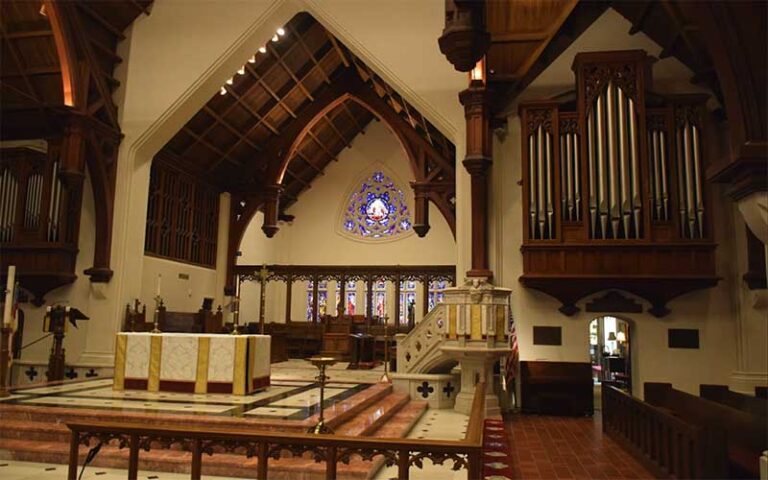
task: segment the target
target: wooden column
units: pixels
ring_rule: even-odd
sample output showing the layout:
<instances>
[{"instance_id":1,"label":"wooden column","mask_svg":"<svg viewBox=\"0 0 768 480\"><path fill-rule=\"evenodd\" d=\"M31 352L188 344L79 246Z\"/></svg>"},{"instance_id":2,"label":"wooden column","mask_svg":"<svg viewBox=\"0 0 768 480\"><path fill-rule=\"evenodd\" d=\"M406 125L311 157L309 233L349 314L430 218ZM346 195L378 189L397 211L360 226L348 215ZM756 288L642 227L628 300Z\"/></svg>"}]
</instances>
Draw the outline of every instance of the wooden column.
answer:
<instances>
[{"instance_id":1,"label":"wooden column","mask_svg":"<svg viewBox=\"0 0 768 480\"><path fill-rule=\"evenodd\" d=\"M373 310L373 290L372 292L373 284L373 278L369 276L366 280L367 289L366 292L366 327L369 328L370 326Z\"/></svg>"},{"instance_id":2,"label":"wooden column","mask_svg":"<svg viewBox=\"0 0 768 480\"><path fill-rule=\"evenodd\" d=\"M318 295L319 291L318 280L318 276L316 275L312 277L313 290L312 292L313 296L312 315L312 321L316 323L319 321L319 308Z\"/></svg>"},{"instance_id":3,"label":"wooden column","mask_svg":"<svg viewBox=\"0 0 768 480\"><path fill-rule=\"evenodd\" d=\"M395 293L394 297L395 297L394 301L395 309L395 325L399 327L400 317L399 319L401 304L401 278L398 274L395 278Z\"/></svg>"},{"instance_id":4,"label":"wooden column","mask_svg":"<svg viewBox=\"0 0 768 480\"><path fill-rule=\"evenodd\" d=\"M345 297L346 291L346 280L344 277L340 277L339 284L340 284L339 289L339 301L337 307L337 317L340 317L346 313L346 301Z\"/></svg>"},{"instance_id":5,"label":"wooden column","mask_svg":"<svg viewBox=\"0 0 768 480\"><path fill-rule=\"evenodd\" d=\"M413 188L415 197L414 212L414 217L413 228L419 237L424 237L430 229L429 220L429 190L430 186L428 183L412 182L411 184Z\"/></svg>"},{"instance_id":6,"label":"wooden column","mask_svg":"<svg viewBox=\"0 0 768 480\"><path fill-rule=\"evenodd\" d=\"M481 80L472 80L468 89L461 92L459 96L461 102L465 109L465 116L467 128L467 136L466 155L463 164L471 177L471 210L472 214L471 231L471 238L472 258L471 269L465 274L469 277L477 277L492 278L493 274L488 265L488 237L487 233L488 189L488 173L491 166L492 144L491 132L489 124L490 117L489 96L487 89Z\"/></svg>"},{"instance_id":7,"label":"wooden column","mask_svg":"<svg viewBox=\"0 0 768 480\"><path fill-rule=\"evenodd\" d=\"M293 277L289 274L286 280L286 293L285 316L285 324L291 323L292 292Z\"/></svg>"},{"instance_id":8,"label":"wooden column","mask_svg":"<svg viewBox=\"0 0 768 480\"><path fill-rule=\"evenodd\" d=\"M278 223L279 198L283 188L280 184L271 184L263 186L264 198L264 204L263 208L264 212L264 218L262 228L262 230L268 238L272 238L279 229Z\"/></svg>"}]
</instances>

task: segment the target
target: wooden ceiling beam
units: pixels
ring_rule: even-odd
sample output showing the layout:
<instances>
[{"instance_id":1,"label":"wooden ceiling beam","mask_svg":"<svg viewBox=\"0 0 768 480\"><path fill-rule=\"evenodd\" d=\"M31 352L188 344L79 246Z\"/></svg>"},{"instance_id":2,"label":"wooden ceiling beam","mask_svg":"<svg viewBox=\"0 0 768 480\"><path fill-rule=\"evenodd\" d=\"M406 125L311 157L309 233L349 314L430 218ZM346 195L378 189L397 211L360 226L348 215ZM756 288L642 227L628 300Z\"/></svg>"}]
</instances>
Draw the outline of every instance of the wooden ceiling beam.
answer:
<instances>
[{"instance_id":1,"label":"wooden ceiling beam","mask_svg":"<svg viewBox=\"0 0 768 480\"><path fill-rule=\"evenodd\" d=\"M326 154L330 159L334 161L338 161L337 156L329 149L327 145L318 138L311 129L306 133Z\"/></svg>"},{"instance_id":2,"label":"wooden ceiling beam","mask_svg":"<svg viewBox=\"0 0 768 480\"><path fill-rule=\"evenodd\" d=\"M332 45L335 51L336 51L345 67L349 68L350 63L347 57L344 53L341 47L336 39L334 35L333 35L325 29L324 30L325 33Z\"/></svg>"},{"instance_id":3,"label":"wooden ceiling beam","mask_svg":"<svg viewBox=\"0 0 768 480\"><path fill-rule=\"evenodd\" d=\"M303 40L301 36L291 27L287 26L288 31L297 39L297 41L302 48L310 59L314 64L316 69L318 69L323 77L326 83L330 84L330 78L327 72L326 72L312 52Z\"/></svg>"},{"instance_id":4,"label":"wooden ceiling beam","mask_svg":"<svg viewBox=\"0 0 768 480\"><path fill-rule=\"evenodd\" d=\"M342 107L343 111L350 117L352 121L355 125L359 133L364 133L364 126L360 124L358 120L349 107L348 102L343 102Z\"/></svg>"},{"instance_id":5,"label":"wooden ceiling beam","mask_svg":"<svg viewBox=\"0 0 768 480\"><path fill-rule=\"evenodd\" d=\"M221 157L231 162L236 165L240 166L244 165L238 160L233 158L229 155L214 145L209 142L204 138L195 133L192 129L185 125L181 130L191 136L199 143L203 145L213 152L218 154Z\"/></svg>"},{"instance_id":6,"label":"wooden ceiling beam","mask_svg":"<svg viewBox=\"0 0 768 480\"><path fill-rule=\"evenodd\" d=\"M61 74L61 68L57 65L47 65L49 66L30 67L26 68L23 72L19 71L3 71L0 76L5 77L21 77L25 75L31 76L35 76L57 74Z\"/></svg>"},{"instance_id":7,"label":"wooden ceiling beam","mask_svg":"<svg viewBox=\"0 0 768 480\"><path fill-rule=\"evenodd\" d=\"M300 148L296 151L296 156L300 158L309 166L314 170L315 170L317 174L324 175L324 170L320 167L319 167L306 156Z\"/></svg>"},{"instance_id":8,"label":"wooden ceiling beam","mask_svg":"<svg viewBox=\"0 0 768 480\"><path fill-rule=\"evenodd\" d=\"M290 168L286 170L286 174L296 181L307 187L309 186L309 182L303 179L296 173L290 170Z\"/></svg>"},{"instance_id":9,"label":"wooden ceiling beam","mask_svg":"<svg viewBox=\"0 0 768 480\"><path fill-rule=\"evenodd\" d=\"M263 149L254 143L228 122L224 118L220 116L211 108L206 105L202 108L207 114L211 116L223 126L236 136L243 142L248 144L249 146L257 151L261 151Z\"/></svg>"},{"instance_id":10,"label":"wooden ceiling beam","mask_svg":"<svg viewBox=\"0 0 768 480\"><path fill-rule=\"evenodd\" d=\"M22 31L12 32L7 32L1 36L9 40L44 37L53 36L53 31L50 29L41 29L37 30Z\"/></svg>"},{"instance_id":11,"label":"wooden ceiling beam","mask_svg":"<svg viewBox=\"0 0 768 480\"><path fill-rule=\"evenodd\" d=\"M314 97L309 91L303 84L301 80L297 77L294 71L288 67L283 58L276 50L273 46L268 44L266 48L269 53L273 55L276 60L302 91L308 100L314 101Z\"/></svg>"},{"instance_id":12,"label":"wooden ceiling beam","mask_svg":"<svg viewBox=\"0 0 768 480\"><path fill-rule=\"evenodd\" d=\"M111 33L121 41L125 39L125 35L112 24L108 21L92 8L85 2L75 2L76 6L94 20Z\"/></svg>"},{"instance_id":13,"label":"wooden ceiling beam","mask_svg":"<svg viewBox=\"0 0 768 480\"><path fill-rule=\"evenodd\" d=\"M647 0L641 9L640 13L635 20L632 21L632 25L628 32L629 35L634 35L640 32L644 28L645 21L652 9L655 2L653 1Z\"/></svg>"},{"instance_id":14,"label":"wooden ceiling beam","mask_svg":"<svg viewBox=\"0 0 768 480\"><path fill-rule=\"evenodd\" d=\"M266 82L262 77L258 75L256 71L250 65L246 65L246 69L253 78L266 90L270 95L291 117L296 118L297 114L285 103L283 98L279 97L276 93Z\"/></svg>"},{"instance_id":15,"label":"wooden ceiling beam","mask_svg":"<svg viewBox=\"0 0 768 480\"><path fill-rule=\"evenodd\" d=\"M231 86L225 84L225 88L229 94L231 94L233 98L255 118L273 133L276 135L280 135L280 131L268 121L252 107L246 102L242 98Z\"/></svg>"},{"instance_id":16,"label":"wooden ceiling beam","mask_svg":"<svg viewBox=\"0 0 768 480\"><path fill-rule=\"evenodd\" d=\"M112 50L93 37L89 37L88 40L91 44L93 46L103 54L108 57L113 64L117 64L122 63L123 59Z\"/></svg>"},{"instance_id":17,"label":"wooden ceiling beam","mask_svg":"<svg viewBox=\"0 0 768 480\"><path fill-rule=\"evenodd\" d=\"M351 148L351 140L348 140L341 132L332 120L330 120L327 114L324 118L324 119L331 128L342 141L346 146L346 147Z\"/></svg>"},{"instance_id":18,"label":"wooden ceiling beam","mask_svg":"<svg viewBox=\"0 0 768 480\"><path fill-rule=\"evenodd\" d=\"M150 13L150 8L151 2L144 5L140 4L137 0L129 0L129 2L139 13L140 14L142 13L148 16Z\"/></svg>"}]
</instances>

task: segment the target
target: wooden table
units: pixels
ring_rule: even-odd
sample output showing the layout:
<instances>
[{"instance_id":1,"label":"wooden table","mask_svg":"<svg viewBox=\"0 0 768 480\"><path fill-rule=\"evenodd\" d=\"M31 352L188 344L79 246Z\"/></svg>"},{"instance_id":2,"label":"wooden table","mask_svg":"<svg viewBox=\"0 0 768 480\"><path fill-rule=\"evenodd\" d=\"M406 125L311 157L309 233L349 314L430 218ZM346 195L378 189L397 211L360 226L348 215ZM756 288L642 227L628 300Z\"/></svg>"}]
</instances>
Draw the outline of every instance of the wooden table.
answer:
<instances>
[{"instance_id":1,"label":"wooden table","mask_svg":"<svg viewBox=\"0 0 768 480\"><path fill-rule=\"evenodd\" d=\"M133 389L137 390L197 393L223 393L239 395L245 395L270 386L270 335L240 335L163 333L159 334L122 332L117 334L116 341L114 390Z\"/></svg>"}]
</instances>

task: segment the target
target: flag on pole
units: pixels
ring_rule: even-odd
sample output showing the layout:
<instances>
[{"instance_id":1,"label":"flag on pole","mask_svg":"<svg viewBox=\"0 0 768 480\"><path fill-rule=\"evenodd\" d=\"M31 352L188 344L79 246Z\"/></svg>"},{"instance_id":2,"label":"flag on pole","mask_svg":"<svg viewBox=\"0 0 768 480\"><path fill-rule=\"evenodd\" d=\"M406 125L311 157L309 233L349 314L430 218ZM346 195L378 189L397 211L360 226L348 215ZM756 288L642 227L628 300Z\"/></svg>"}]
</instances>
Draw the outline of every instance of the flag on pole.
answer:
<instances>
[{"instance_id":1,"label":"flag on pole","mask_svg":"<svg viewBox=\"0 0 768 480\"><path fill-rule=\"evenodd\" d=\"M506 358L505 365L505 379L507 384L511 384L516 378L519 372L519 348L515 322L511 307L511 303L508 307L509 311L508 312L509 330L510 334L509 337L511 352Z\"/></svg>"}]
</instances>

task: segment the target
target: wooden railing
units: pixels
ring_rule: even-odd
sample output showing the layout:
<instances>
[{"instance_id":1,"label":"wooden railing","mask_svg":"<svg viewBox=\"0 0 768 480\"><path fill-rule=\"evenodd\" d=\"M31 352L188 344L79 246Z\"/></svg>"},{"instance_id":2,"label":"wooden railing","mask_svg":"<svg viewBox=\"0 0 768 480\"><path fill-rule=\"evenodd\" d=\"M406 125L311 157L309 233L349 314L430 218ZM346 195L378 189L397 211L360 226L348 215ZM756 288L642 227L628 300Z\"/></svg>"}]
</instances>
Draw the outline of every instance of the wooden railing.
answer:
<instances>
[{"instance_id":1,"label":"wooden railing","mask_svg":"<svg viewBox=\"0 0 768 480\"><path fill-rule=\"evenodd\" d=\"M632 452L661 477L688 478L727 478L727 456L725 439L722 431L693 425L673 415L667 410L655 407L629 395L619 389L604 384L602 390L602 411L603 431Z\"/></svg>"},{"instance_id":2,"label":"wooden railing","mask_svg":"<svg viewBox=\"0 0 768 480\"><path fill-rule=\"evenodd\" d=\"M147 451L157 446L167 449L173 447L192 452L190 479L197 480L201 478L203 454L232 453L258 458L256 478L262 480L268 479L269 459L279 459L285 449L295 456L310 453L315 462L326 462L325 480L336 480L338 463L348 464L355 455L366 461L382 455L387 466L398 465L398 480L408 480L411 466L420 467L427 458L438 464L451 459L454 463L454 470L466 468L470 479L480 478L485 397L485 384L476 384L469 424L464 440L459 441L356 437L317 434L283 433L263 431L184 427L118 422L88 422L66 423L71 431L68 480L77 480L79 450L81 445L90 447L93 441L129 449L128 480L136 480L138 472L139 450Z\"/></svg>"}]
</instances>

